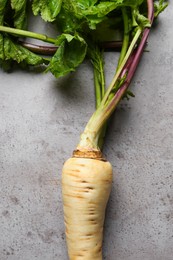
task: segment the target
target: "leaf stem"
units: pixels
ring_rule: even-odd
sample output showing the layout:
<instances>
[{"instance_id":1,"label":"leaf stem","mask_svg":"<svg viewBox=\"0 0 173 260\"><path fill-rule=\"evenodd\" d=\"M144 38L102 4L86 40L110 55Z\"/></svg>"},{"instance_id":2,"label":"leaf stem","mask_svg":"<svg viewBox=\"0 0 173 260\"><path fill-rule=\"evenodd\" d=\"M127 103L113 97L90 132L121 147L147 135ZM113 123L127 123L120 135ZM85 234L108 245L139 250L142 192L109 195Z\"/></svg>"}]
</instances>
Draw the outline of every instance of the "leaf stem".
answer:
<instances>
[{"instance_id":1,"label":"leaf stem","mask_svg":"<svg viewBox=\"0 0 173 260\"><path fill-rule=\"evenodd\" d=\"M14 35L16 36L32 38L40 40L46 42L55 44L56 40L54 38L48 37L49 36L43 34L39 34L34 32L18 29L5 26L0 26L0 31L3 32L9 33Z\"/></svg>"},{"instance_id":2,"label":"leaf stem","mask_svg":"<svg viewBox=\"0 0 173 260\"><path fill-rule=\"evenodd\" d=\"M58 48L57 46L50 46L46 45L48 46L40 45L36 44L27 42L25 41L20 41L22 40L18 41L18 43L22 45L24 47L33 52L38 54L49 55L51 56L54 55Z\"/></svg>"},{"instance_id":3,"label":"leaf stem","mask_svg":"<svg viewBox=\"0 0 173 260\"><path fill-rule=\"evenodd\" d=\"M129 23L128 18L127 11L125 7L122 8L122 13L124 25L124 34L122 47L118 63L117 67L117 71L120 66L126 54L129 44Z\"/></svg>"},{"instance_id":4,"label":"leaf stem","mask_svg":"<svg viewBox=\"0 0 173 260\"><path fill-rule=\"evenodd\" d=\"M137 30L135 35L128 49L126 54L117 71L99 107L94 113L91 117L86 126L81 136L81 139L77 147L77 149L99 150L98 142L99 140L99 135L102 128L105 124L113 112L125 93L130 83L135 72L143 52L150 30L150 28L146 28L143 30L139 27ZM127 75L125 81L115 94L113 98L109 101L109 96L113 88L117 82L117 80L121 79L125 72ZM147 0L148 8L148 17L152 25L154 15L154 11L153 0ZM143 32L142 38L137 48L135 48L138 40L142 33Z\"/></svg>"},{"instance_id":5,"label":"leaf stem","mask_svg":"<svg viewBox=\"0 0 173 260\"><path fill-rule=\"evenodd\" d=\"M96 106L96 110L99 107L103 97L105 93L105 85L104 68L103 55L103 51L99 49L98 49L97 53L96 57L97 55L96 64L93 59L94 78L95 92ZM106 130L106 123L105 125L100 133L98 138L99 138L98 144L99 148L101 148L103 144L105 134Z\"/></svg>"},{"instance_id":6,"label":"leaf stem","mask_svg":"<svg viewBox=\"0 0 173 260\"><path fill-rule=\"evenodd\" d=\"M25 41L21 41L20 39L19 43L24 47L33 52L38 54L49 55L54 55L58 48L58 46L51 46L39 45L34 43L30 43ZM119 51L121 49L122 45L122 41L104 41L106 42L102 42L98 45L105 51Z\"/></svg>"},{"instance_id":7,"label":"leaf stem","mask_svg":"<svg viewBox=\"0 0 173 260\"><path fill-rule=\"evenodd\" d=\"M94 67L94 78L95 94L95 98L96 108L98 108L100 104L102 99L100 81L100 75L96 67L93 65Z\"/></svg>"},{"instance_id":8,"label":"leaf stem","mask_svg":"<svg viewBox=\"0 0 173 260\"><path fill-rule=\"evenodd\" d=\"M142 32L142 28L139 27L137 30L135 35L127 51L125 56L118 69L114 77L113 78L111 83L106 92L104 97L102 101L102 106L104 106L106 104L109 97L109 95L111 91L115 85L115 84L117 80L121 74L125 65L127 62L134 49L135 48L139 38L141 36Z\"/></svg>"},{"instance_id":9,"label":"leaf stem","mask_svg":"<svg viewBox=\"0 0 173 260\"><path fill-rule=\"evenodd\" d=\"M106 111L107 106L109 106L109 102L107 105L107 103L109 100L109 96L119 77L120 77L125 65L130 57L142 32L142 28L139 28L136 33L132 41L124 58L112 81L103 98L99 106L93 114L89 120L81 136L80 141L77 147L77 149L82 149L83 147L86 149L94 149L99 150L99 138L101 131L101 129L106 122L111 113L110 114L110 110Z\"/></svg>"},{"instance_id":10,"label":"leaf stem","mask_svg":"<svg viewBox=\"0 0 173 260\"><path fill-rule=\"evenodd\" d=\"M125 7L122 8L122 13L124 25L124 35L122 43L122 47L121 50L117 67L117 71L121 64L126 54L129 44L129 24L127 11ZM102 148L104 142L104 138L106 133L107 127L107 123L105 123L101 130L99 134L98 144L99 148ZM105 93L105 84L104 82L104 87L102 87L102 92L101 99L102 99ZM100 71L100 77L104 76L103 71L102 69L102 74ZM97 109L99 106L100 104L97 104ZM112 98L114 94L112 92ZM102 68L103 70L103 66L102 64ZM101 103L101 101L99 102Z\"/></svg>"}]
</instances>

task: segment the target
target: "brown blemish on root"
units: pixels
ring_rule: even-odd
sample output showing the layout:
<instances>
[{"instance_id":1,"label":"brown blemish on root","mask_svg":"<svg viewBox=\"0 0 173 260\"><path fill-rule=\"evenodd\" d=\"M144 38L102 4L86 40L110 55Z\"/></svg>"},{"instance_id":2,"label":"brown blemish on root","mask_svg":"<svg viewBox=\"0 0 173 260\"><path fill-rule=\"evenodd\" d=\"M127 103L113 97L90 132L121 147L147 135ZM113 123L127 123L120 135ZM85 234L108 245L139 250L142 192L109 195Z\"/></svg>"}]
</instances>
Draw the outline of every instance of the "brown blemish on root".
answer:
<instances>
[{"instance_id":1,"label":"brown blemish on root","mask_svg":"<svg viewBox=\"0 0 173 260\"><path fill-rule=\"evenodd\" d=\"M83 199L84 197L80 195L76 194L75 195L71 194L64 194L65 196L70 197Z\"/></svg>"},{"instance_id":2,"label":"brown blemish on root","mask_svg":"<svg viewBox=\"0 0 173 260\"><path fill-rule=\"evenodd\" d=\"M94 219L89 219L89 221L94 222L96 221L95 217Z\"/></svg>"},{"instance_id":3,"label":"brown blemish on root","mask_svg":"<svg viewBox=\"0 0 173 260\"><path fill-rule=\"evenodd\" d=\"M75 177L79 178L77 177L79 177L78 174L74 174L73 172L69 172L68 175ZM78 171L73 171L76 172ZM80 172L80 171L79 170L79 172Z\"/></svg>"},{"instance_id":4,"label":"brown blemish on root","mask_svg":"<svg viewBox=\"0 0 173 260\"><path fill-rule=\"evenodd\" d=\"M93 219L88 219L89 222L93 225L94 223L94 225L98 224L98 223L95 218Z\"/></svg>"},{"instance_id":5,"label":"brown blemish on root","mask_svg":"<svg viewBox=\"0 0 173 260\"><path fill-rule=\"evenodd\" d=\"M78 166L82 167L86 167L85 166L84 164L78 164Z\"/></svg>"},{"instance_id":6,"label":"brown blemish on root","mask_svg":"<svg viewBox=\"0 0 173 260\"><path fill-rule=\"evenodd\" d=\"M71 169L72 172L80 172L80 170L78 169Z\"/></svg>"},{"instance_id":7,"label":"brown blemish on root","mask_svg":"<svg viewBox=\"0 0 173 260\"><path fill-rule=\"evenodd\" d=\"M78 254L75 256L80 257L84 257L84 255L82 254Z\"/></svg>"},{"instance_id":8,"label":"brown blemish on root","mask_svg":"<svg viewBox=\"0 0 173 260\"><path fill-rule=\"evenodd\" d=\"M108 184L112 183L111 182L110 180L104 180L101 182Z\"/></svg>"},{"instance_id":9,"label":"brown blemish on root","mask_svg":"<svg viewBox=\"0 0 173 260\"><path fill-rule=\"evenodd\" d=\"M89 233L85 235L88 236L86 237L91 236L94 234Z\"/></svg>"},{"instance_id":10,"label":"brown blemish on root","mask_svg":"<svg viewBox=\"0 0 173 260\"><path fill-rule=\"evenodd\" d=\"M99 247L97 251L100 252L102 251L102 247L103 246Z\"/></svg>"},{"instance_id":11,"label":"brown blemish on root","mask_svg":"<svg viewBox=\"0 0 173 260\"><path fill-rule=\"evenodd\" d=\"M86 187L86 189L90 190L94 190L94 188L92 187Z\"/></svg>"},{"instance_id":12,"label":"brown blemish on root","mask_svg":"<svg viewBox=\"0 0 173 260\"><path fill-rule=\"evenodd\" d=\"M80 192L84 192L88 193L92 190L94 189L91 187L85 187L81 190L80 191Z\"/></svg>"},{"instance_id":13,"label":"brown blemish on root","mask_svg":"<svg viewBox=\"0 0 173 260\"><path fill-rule=\"evenodd\" d=\"M84 197L80 195L75 195L77 196L73 196L77 198L83 199Z\"/></svg>"},{"instance_id":14,"label":"brown blemish on root","mask_svg":"<svg viewBox=\"0 0 173 260\"><path fill-rule=\"evenodd\" d=\"M84 183L89 183L87 181L83 180L83 181L80 182Z\"/></svg>"}]
</instances>

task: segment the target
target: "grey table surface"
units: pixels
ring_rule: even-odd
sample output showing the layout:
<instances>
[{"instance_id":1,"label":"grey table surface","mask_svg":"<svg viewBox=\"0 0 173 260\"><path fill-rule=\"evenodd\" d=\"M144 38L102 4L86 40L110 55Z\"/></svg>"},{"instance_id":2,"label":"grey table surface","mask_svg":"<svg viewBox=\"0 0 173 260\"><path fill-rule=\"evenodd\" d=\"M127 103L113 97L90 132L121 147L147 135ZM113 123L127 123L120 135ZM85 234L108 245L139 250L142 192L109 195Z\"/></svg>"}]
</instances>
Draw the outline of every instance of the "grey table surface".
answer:
<instances>
[{"instance_id":1,"label":"grey table surface","mask_svg":"<svg viewBox=\"0 0 173 260\"><path fill-rule=\"evenodd\" d=\"M50 74L45 74L16 70L11 73L6 73L0 69L0 108L1 112L0 123L0 242L0 260L67 260L61 194L61 169L64 161L69 157L79 140L79 136L94 109L93 80L92 68L86 60L76 72L64 78L57 80ZM149 38L148 45L133 81L131 87L136 97L121 103L112 118L105 142L104 153L113 166L114 176L112 191L106 214L105 231L103 251L105 260L173 260L173 113L173 37L172 28L173 18L172 14L173 2L170 1L169 8L161 15L157 26L153 28ZM116 57L116 53L106 53L106 77L108 83L113 75Z\"/></svg>"}]
</instances>

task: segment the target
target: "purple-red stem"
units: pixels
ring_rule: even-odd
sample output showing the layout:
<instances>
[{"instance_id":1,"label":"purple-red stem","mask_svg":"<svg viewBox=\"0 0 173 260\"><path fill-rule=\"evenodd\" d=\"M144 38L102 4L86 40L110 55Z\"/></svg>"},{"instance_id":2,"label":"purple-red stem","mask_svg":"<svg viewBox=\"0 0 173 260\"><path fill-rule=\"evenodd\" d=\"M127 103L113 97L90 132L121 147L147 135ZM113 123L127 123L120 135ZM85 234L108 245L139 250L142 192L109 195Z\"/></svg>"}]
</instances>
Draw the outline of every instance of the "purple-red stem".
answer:
<instances>
[{"instance_id":1,"label":"purple-red stem","mask_svg":"<svg viewBox=\"0 0 173 260\"><path fill-rule=\"evenodd\" d=\"M143 33L142 39L141 40L137 48L133 51L121 72L120 77L124 76L127 72L128 73L126 79L124 83L116 93L113 98L108 107L107 108L107 112L112 106L115 107L116 107L116 103L117 105L125 93L131 81L139 63L141 56L142 56L145 45L150 31L150 28L146 28ZM147 1L148 9L148 19L150 20L151 26L154 18L154 7L153 0L149 0Z\"/></svg>"},{"instance_id":2,"label":"purple-red stem","mask_svg":"<svg viewBox=\"0 0 173 260\"><path fill-rule=\"evenodd\" d=\"M58 48L59 47L51 46L47 46L30 43L23 41L19 41L19 42L22 46L35 53L45 55L54 55ZM116 50L114 51L121 49L122 45L122 41L105 41L100 43L100 47L104 49L106 51L111 51Z\"/></svg>"}]
</instances>

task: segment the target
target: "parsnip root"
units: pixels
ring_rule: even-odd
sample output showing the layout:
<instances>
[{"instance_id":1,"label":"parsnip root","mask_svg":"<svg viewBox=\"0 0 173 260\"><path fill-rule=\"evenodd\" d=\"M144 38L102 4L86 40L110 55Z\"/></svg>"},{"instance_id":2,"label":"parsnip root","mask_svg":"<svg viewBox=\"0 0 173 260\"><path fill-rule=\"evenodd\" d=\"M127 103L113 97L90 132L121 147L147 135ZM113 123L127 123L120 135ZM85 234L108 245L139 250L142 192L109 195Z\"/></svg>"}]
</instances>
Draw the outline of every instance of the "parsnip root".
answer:
<instances>
[{"instance_id":1,"label":"parsnip root","mask_svg":"<svg viewBox=\"0 0 173 260\"><path fill-rule=\"evenodd\" d=\"M112 167L110 163L99 159L81 158L70 158L64 164L62 172L62 189L64 213L64 218L66 230L66 236L69 258L71 260L102 260L102 251L103 229L105 215L105 211L111 189L112 179Z\"/></svg>"}]
</instances>

